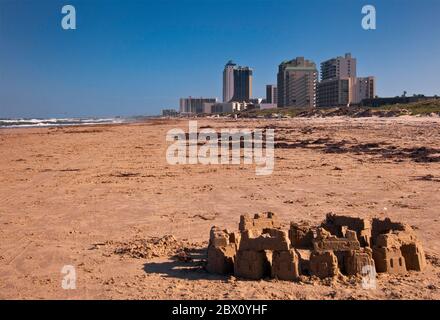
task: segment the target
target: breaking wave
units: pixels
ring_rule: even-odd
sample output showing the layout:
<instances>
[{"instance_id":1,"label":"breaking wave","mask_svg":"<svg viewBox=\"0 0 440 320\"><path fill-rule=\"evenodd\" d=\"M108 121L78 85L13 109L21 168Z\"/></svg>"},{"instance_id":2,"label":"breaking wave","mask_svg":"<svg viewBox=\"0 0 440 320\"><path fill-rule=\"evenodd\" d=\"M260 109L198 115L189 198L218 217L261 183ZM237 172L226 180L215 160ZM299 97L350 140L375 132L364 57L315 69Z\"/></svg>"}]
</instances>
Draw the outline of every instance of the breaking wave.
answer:
<instances>
[{"instance_id":1,"label":"breaking wave","mask_svg":"<svg viewBox=\"0 0 440 320\"><path fill-rule=\"evenodd\" d=\"M109 124L122 123L126 121L122 118L51 118L49 119L0 119L0 128L10 128L33 127L40 127L63 126L84 125L105 124Z\"/></svg>"}]
</instances>

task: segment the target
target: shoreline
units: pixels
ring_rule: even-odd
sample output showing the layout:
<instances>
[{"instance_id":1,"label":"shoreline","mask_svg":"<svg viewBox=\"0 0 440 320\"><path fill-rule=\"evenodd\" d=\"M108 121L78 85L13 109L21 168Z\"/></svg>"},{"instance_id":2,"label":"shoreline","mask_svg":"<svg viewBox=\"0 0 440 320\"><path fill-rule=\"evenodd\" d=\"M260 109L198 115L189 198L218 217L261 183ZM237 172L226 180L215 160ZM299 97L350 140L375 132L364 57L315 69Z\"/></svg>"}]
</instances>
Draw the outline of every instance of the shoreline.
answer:
<instances>
[{"instance_id":1,"label":"shoreline","mask_svg":"<svg viewBox=\"0 0 440 320\"><path fill-rule=\"evenodd\" d=\"M159 117L150 117L142 120L134 119L125 119L125 121L117 122L110 122L106 123L100 122L96 123L70 124L44 125L0 126L0 130L15 129L45 129L68 128L75 128L99 126L118 126L142 124L158 121L171 122L197 121L201 122L208 121L220 122L222 121L235 123L236 122L256 122L260 121L267 122L287 122L292 120L303 121L311 121L328 122L341 120L364 121L391 121L402 120L423 121L440 122L440 117L426 115L422 116L418 115L400 115L402 116L383 117L379 116L359 117L342 116L314 117L313 116L307 117L279 118L257 118L247 117L235 119L231 117Z\"/></svg>"}]
</instances>

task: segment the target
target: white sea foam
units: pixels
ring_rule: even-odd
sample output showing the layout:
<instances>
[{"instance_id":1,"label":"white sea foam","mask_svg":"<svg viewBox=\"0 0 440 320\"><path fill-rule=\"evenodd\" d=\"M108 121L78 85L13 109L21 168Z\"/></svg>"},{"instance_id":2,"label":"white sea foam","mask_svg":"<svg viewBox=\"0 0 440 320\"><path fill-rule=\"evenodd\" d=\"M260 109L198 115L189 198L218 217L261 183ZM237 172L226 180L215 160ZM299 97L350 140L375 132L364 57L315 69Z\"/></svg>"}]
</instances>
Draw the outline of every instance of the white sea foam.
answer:
<instances>
[{"instance_id":1,"label":"white sea foam","mask_svg":"<svg viewBox=\"0 0 440 320\"><path fill-rule=\"evenodd\" d=\"M122 123L127 120L120 118L59 118L39 119L34 119L0 119L0 128L10 128L41 127L64 126L82 125L105 124L109 124Z\"/></svg>"}]
</instances>

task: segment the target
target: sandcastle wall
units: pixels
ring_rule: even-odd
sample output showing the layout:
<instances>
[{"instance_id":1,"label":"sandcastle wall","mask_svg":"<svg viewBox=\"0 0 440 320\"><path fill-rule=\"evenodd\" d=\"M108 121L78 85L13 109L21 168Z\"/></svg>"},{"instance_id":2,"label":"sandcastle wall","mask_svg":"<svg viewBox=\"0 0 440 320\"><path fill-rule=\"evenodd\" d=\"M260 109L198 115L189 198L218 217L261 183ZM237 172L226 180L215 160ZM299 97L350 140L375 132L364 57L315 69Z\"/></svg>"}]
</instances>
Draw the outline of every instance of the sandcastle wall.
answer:
<instances>
[{"instance_id":1,"label":"sandcastle wall","mask_svg":"<svg viewBox=\"0 0 440 320\"><path fill-rule=\"evenodd\" d=\"M270 277L285 280L296 280L302 275L316 276L320 278L333 277L339 274L355 275L364 273L366 267L373 268L378 272L397 273L405 273L410 270L421 271L426 267L425 255L421 244L410 226L399 222L393 222L389 219L363 219L354 217L328 214L324 222L319 226L302 225L291 222L289 230L283 231L275 213L267 212L252 216L241 215L239 225L239 231L233 232L216 227L211 228L208 250L208 259L206 268L209 272L223 274L233 274L238 277L256 280Z\"/></svg>"}]
</instances>

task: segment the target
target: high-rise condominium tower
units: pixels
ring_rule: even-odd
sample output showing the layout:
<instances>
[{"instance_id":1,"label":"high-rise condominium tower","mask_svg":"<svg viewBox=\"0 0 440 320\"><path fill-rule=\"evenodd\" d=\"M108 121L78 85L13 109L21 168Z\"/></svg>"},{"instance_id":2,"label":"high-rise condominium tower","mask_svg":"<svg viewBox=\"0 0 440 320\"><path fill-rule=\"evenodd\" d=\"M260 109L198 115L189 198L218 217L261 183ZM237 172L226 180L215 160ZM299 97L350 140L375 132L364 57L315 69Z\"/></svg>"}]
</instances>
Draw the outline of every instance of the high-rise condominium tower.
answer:
<instances>
[{"instance_id":1,"label":"high-rise condominium tower","mask_svg":"<svg viewBox=\"0 0 440 320\"><path fill-rule=\"evenodd\" d=\"M321 81L334 79L349 78L356 78L356 59L351 57L351 53L347 53L344 58L340 56L335 58L330 59L321 63Z\"/></svg>"},{"instance_id":2,"label":"high-rise condominium tower","mask_svg":"<svg viewBox=\"0 0 440 320\"><path fill-rule=\"evenodd\" d=\"M356 79L356 90L354 95L355 97L356 102L359 103L363 100L366 99L371 99L375 98L376 94L376 84L375 77L371 76L367 77L360 77Z\"/></svg>"},{"instance_id":3,"label":"high-rise condominium tower","mask_svg":"<svg viewBox=\"0 0 440 320\"><path fill-rule=\"evenodd\" d=\"M292 60L283 62L279 65L279 69L277 77L278 101L278 107L310 107L312 108L316 106L316 86L318 73L315 63L309 60L304 59L304 57L298 57Z\"/></svg>"},{"instance_id":4,"label":"high-rise condominium tower","mask_svg":"<svg viewBox=\"0 0 440 320\"><path fill-rule=\"evenodd\" d=\"M223 102L228 102L232 100L234 93L234 71L236 67L236 64L231 61L229 61L225 66L223 73Z\"/></svg>"},{"instance_id":5,"label":"high-rise condominium tower","mask_svg":"<svg viewBox=\"0 0 440 320\"><path fill-rule=\"evenodd\" d=\"M250 100L252 96L252 78L253 72L251 68L238 66L230 60L225 66L223 73L223 102L227 102L236 101L241 102Z\"/></svg>"},{"instance_id":6,"label":"high-rise condominium tower","mask_svg":"<svg viewBox=\"0 0 440 320\"><path fill-rule=\"evenodd\" d=\"M277 104L278 99L278 95L277 88L275 85L266 85L266 103L271 104Z\"/></svg>"},{"instance_id":7,"label":"high-rise condominium tower","mask_svg":"<svg viewBox=\"0 0 440 320\"><path fill-rule=\"evenodd\" d=\"M357 78L356 71L356 59L351 57L351 54L347 53L344 57L339 56L328 60L321 63L321 80L318 84L317 89L317 103L318 107L327 107L346 106L359 103L364 99L374 97L375 93L375 77Z\"/></svg>"}]
</instances>

